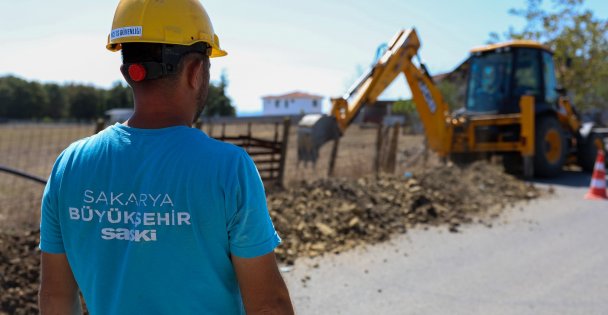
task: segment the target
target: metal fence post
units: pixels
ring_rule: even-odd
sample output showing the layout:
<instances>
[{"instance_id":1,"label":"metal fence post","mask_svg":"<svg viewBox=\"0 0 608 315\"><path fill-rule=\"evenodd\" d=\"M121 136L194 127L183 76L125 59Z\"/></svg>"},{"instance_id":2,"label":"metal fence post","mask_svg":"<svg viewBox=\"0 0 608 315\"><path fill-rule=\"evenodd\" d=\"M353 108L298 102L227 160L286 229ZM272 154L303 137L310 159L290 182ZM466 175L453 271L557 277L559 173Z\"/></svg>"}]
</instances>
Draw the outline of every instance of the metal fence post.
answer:
<instances>
[{"instance_id":1,"label":"metal fence post","mask_svg":"<svg viewBox=\"0 0 608 315\"><path fill-rule=\"evenodd\" d=\"M209 137L213 137L213 123L210 119L208 122L208 135Z\"/></svg>"},{"instance_id":2,"label":"metal fence post","mask_svg":"<svg viewBox=\"0 0 608 315\"><path fill-rule=\"evenodd\" d=\"M384 124L380 123L377 128L376 143L375 153L374 160L374 170L376 177L378 177L380 172L381 164L381 153L383 144L382 141L382 137L383 125Z\"/></svg>"},{"instance_id":3,"label":"metal fence post","mask_svg":"<svg viewBox=\"0 0 608 315\"><path fill-rule=\"evenodd\" d=\"M334 174L335 165L335 161L337 157L338 150L340 138L339 137L334 140L334 141L331 153L328 171L327 177L332 177Z\"/></svg>"},{"instance_id":4,"label":"metal fence post","mask_svg":"<svg viewBox=\"0 0 608 315\"><path fill-rule=\"evenodd\" d=\"M195 123L194 126L194 128L201 130L202 128L203 123L201 118L198 118Z\"/></svg>"},{"instance_id":5,"label":"metal fence post","mask_svg":"<svg viewBox=\"0 0 608 315\"><path fill-rule=\"evenodd\" d=\"M399 135L400 124L396 123L393 128L393 133L390 144L389 151L387 159L387 163L385 171L389 173L394 173L396 168L396 159L398 143Z\"/></svg>"},{"instance_id":6,"label":"metal fence post","mask_svg":"<svg viewBox=\"0 0 608 315\"><path fill-rule=\"evenodd\" d=\"M105 120L103 118L99 118L96 120L95 133L96 134L103 130L105 126Z\"/></svg>"},{"instance_id":7,"label":"metal fence post","mask_svg":"<svg viewBox=\"0 0 608 315\"><path fill-rule=\"evenodd\" d=\"M285 167L287 155L287 151L289 139L289 135L291 123L291 119L288 117L286 117L283 122L283 134L281 148L280 164L279 168L279 172L277 180L277 184L282 187L284 187L284 183L283 183L285 171Z\"/></svg>"}]
</instances>

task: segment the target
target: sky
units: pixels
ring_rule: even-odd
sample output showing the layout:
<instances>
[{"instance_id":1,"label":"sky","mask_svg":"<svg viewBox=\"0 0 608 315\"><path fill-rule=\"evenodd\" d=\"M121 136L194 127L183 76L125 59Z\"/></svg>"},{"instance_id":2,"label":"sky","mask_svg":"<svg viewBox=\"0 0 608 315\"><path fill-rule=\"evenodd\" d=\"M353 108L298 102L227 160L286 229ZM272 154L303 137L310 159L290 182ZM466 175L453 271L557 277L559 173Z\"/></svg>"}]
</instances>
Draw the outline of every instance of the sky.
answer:
<instances>
[{"instance_id":1,"label":"sky","mask_svg":"<svg viewBox=\"0 0 608 315\"><path fill-rule=\"evenodd\" d=\"M486 43L490 32L504 33L510 26L520 30L525 20L508 14L509 8L525 8L526 0L423 0L310 0L304 1L282 0L202 0L224 49L230 54L226 57L212 59L211 79L217 81L222 73L226 74L229 83L227 92L241 116L262 111L261 97L299 91L325 96L324 109L329 109L329 98L343 95L360 74L372 64L378 46L389 41L397 31L415 26L423 43L419 54L433 74L450 71L466 58L470 48ZM105 46L118 0L18 0L0 0L0 75L12 74L30 80L45 82L78 82L106 88L123 79L118 69L121 62L120 54L107 51ZM382 94L381 99L409 98L411 92L401 76ZM608 0L587 0L586 5L600 18L608 17Z\"/></svg>"}]
</instances>

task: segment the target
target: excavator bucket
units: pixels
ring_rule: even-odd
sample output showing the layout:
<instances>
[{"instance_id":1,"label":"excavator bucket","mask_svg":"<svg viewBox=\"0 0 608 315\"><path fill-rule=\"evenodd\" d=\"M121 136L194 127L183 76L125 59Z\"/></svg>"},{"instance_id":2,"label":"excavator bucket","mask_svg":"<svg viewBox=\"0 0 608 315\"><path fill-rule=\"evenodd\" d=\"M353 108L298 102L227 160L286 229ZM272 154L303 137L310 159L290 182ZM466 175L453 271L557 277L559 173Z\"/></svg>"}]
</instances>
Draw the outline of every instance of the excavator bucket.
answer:
<instances>
[{"instance_id":1,"label":"excavator bucket","mask_svg":"<svg viewBox=\"0 0 608 315\"><path fill-rule=\"evenodd\" d=\"M310 114L303 117L298 124L298 162L312 162L314 166L318 158L320 147L326 142L337 139L341 136L340 130L335 118L331 116L319 114Z\"/></svg>"}]
</instances>

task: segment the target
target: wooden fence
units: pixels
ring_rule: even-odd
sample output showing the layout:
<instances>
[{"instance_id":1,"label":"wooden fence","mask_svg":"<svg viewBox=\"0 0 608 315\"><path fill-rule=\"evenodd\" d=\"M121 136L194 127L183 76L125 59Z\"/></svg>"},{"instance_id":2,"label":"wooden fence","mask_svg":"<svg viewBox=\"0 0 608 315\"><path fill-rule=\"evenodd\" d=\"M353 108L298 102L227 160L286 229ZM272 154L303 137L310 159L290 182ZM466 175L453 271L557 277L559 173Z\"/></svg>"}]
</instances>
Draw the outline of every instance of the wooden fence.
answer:
<instances>
[{"instance_id":1,"label":"wooden fence","mask_svg":"<svg viewBox=\"0 0 608 315\"><path fill-rule=\"evenodd\" d=\"M274 137L270 140L252 135L252 124L259 124L263 122L247 122L247 129L246 134L236 135L225 135L226 123L221 124L221 134L217 136L212 135L214 124L207 124L209 135L219 140L232 143L243 148L254 160L265 186L283 186L285 170L287 146L289 139L289 132L292 120L287 116L282 123L282 135L280 131L281 122L274 121ZM7 174L10 179L18 177L41 184L45 184L48 171L43 174L37 174L28 163L24 163L13 165L15 161L20 161L24 158L16 155L23 154L27 157L41 155L31 153L32 148L42 147L41 143L45 143L53 153L41 154L50 158L47 164L51 165L57 154L71 142L88 134L83 134L78 136L58 134L45 130L49 129L53 132L52 125L37 128L35 125L18 128L36 132L32 135L21 132L17 129L14 133L26 138L20 138L15 141L24 144L13 150L9 147L4 148L12 152L0 152L5 159L0 159L0 174ZM94 132L96 133L105 128L105 121L99 119L95 125ZM48 137L58 142L55 149L44 137ZM195 124L195 128L202 129L202 121ZM36 141L32 140L35 135ZM68 127L63 129L72 129Z\"/></svg>"},{"instance_id":2,"label":"wooden fence","mask_svg":"<svg viewBox=\"0 0 608 315\"><path fill-rule=\"evenodd\" d=\"M226 123L221 123L221 133L218 137L213 135L214 125L210 124L206 127L210 136L222 141L228 142L241 147L246 151L253 160L257 167L261 177L266 187L275 186L283 186L288 142L291 123L291 119L287 117L283 120L282 127L282 135L280 135L279 130L280 123L274 122L274 135L273 139L263 139L252 135L252 122L247 122L247 133L243 135L228 136L225 132L226 128ZM203 129L203 124L199 120L194 128Z\"/></svg>"}]
</instances>

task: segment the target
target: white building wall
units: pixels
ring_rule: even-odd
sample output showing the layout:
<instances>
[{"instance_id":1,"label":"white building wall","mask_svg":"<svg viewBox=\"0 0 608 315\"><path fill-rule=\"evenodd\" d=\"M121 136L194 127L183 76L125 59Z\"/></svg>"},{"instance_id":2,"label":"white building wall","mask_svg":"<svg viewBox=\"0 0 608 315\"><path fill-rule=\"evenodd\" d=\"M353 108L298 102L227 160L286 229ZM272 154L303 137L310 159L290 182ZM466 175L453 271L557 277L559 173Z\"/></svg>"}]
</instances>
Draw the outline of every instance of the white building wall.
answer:
<instances>
[{"instance_id":1,"label":"white building wall","mask_svg":"<svg viewBox=\"0 0 608 315\"><path fill-rule=\"evenodd\" d=\"M134 111L133 109L129 108L114 108L116 109L112 109L105 112L106 119L109 124L112 124L117 122L121 123L129 119L132 115Z\"/></svg>"},{"instance_id":2,"label":"white building wall","mask_svg":"<svg viewBox=\"0 0 608 315\"><path fill-rule=\"evenodd\" d=\"M263 99L263 111L264 115L272 116L281 115L292 115L316 113L322 113L322 99L294 98L296 99Z\"/></svg>"}]
</instances>

